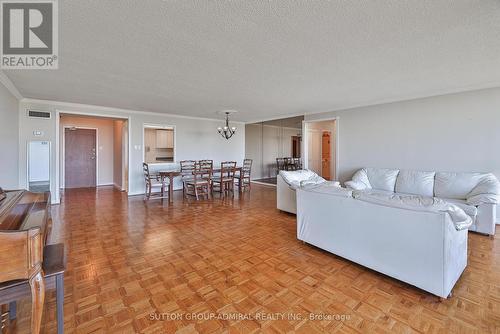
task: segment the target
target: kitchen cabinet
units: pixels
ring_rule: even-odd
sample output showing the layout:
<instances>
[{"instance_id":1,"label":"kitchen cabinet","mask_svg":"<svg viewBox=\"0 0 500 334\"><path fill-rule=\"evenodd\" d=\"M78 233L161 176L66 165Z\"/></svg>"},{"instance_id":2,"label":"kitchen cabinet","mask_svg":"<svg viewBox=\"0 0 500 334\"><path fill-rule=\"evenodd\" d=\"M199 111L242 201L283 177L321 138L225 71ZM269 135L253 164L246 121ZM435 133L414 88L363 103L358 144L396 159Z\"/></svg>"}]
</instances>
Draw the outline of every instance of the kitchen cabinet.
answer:
<instances>
[{"instance_id":1,"label":"kitchen cabinet","mask_svg":"<svg viewBox=\"0 0 500 334\"><path fill-rule=\"evenodd\" d=\"M157 130L156 131L156 148L158 149L173 148L174 146L174 136L173 130L167 130L159 129Z\"/></svg>"}]
</instances>

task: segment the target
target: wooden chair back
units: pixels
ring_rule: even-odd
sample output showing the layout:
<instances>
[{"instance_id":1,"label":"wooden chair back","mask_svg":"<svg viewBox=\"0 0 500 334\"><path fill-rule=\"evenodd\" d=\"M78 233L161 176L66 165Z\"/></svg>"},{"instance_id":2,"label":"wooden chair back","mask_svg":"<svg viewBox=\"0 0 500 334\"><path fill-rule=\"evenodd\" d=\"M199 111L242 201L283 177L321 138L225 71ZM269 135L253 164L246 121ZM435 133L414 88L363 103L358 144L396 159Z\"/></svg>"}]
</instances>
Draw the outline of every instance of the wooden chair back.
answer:
<instances>
[{"instance_id":1,"label":"wooden chair back","mask_svg":"<svg viewBox=\"0 0 500 334\"><path fill-rule=\"evenodd\" d=\"M283 158L276 158L277 170L279 171L281 170L285 170L285 159Z\"/></svg>"},{"instance_id":2,"label":"wooden chair back","mask_svg":"<svg viewBox=\"0 0 500 334\"><path fill-rule=\"evenodd\" d=\"M196 171L199 176L205 180L210 180L212 179L213 171L213 160L200 160L197 167Z\"/></svg>"},{"instance_id":3,"label":"wooden chair back","mask_svg":"<svg viewBox=\"0 0 500 334\"><path fill-rule=\"evenodd\" d=\"M180 170L182 178L189 177L191 177L196 169L196 161L192 160L182 160L184 161L180 161Z\"/></svg>"},{"instance_id":4,"label":"wooden chair back","mask_svg":"<svg viewBox=\"0 0 500 334\"><path fill-rule=\"evenodd\" d=\"M143 172L146 184L151 182L151 178L149 169L149 165L147 163L143 163Z\"/></svg>"},{"instance_id":5,"label":"wooden chair back","mask_svg":"<svg viewBox=\"0 0 500 334\"><path fill-rule=\"evenodd\" d=\"M252 164L253 160L251 159L244 159L243 164L240 175L244 177L250 177Z\"/></svg>"},{"instance_id":6,"label":"wooden chair back","mask_svg":"<svg viewBox=\"0 0 500 334\"><path fill-rule=\"evenodd\" d=\"M224 161L226 162L221 162L221 178L233 178L234 180L236 165L237 163L234 161Z\"/></svg>"},{"instance_id":7,"label":"wooden chair back","mask_svg":"<svg viewBox=\"0 0 500 334\"><path fill-rule=\"evenodd\" d=\"M292 159L294 160L295 169L297 170L301 170L302 168L302 162L301 158L296 158Z\"/></svg>"}]
</instances>

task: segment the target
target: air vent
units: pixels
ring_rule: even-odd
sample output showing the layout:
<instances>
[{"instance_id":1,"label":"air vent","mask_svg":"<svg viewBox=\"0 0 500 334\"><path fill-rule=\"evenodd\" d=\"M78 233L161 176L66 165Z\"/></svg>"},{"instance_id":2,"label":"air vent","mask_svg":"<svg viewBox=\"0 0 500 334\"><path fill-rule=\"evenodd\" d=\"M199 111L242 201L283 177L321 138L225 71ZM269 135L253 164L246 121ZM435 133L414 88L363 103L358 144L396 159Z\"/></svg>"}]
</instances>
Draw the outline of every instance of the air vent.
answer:
<instances>
[{"instance_id":1,"label":"air vent","mask_svg":"<svg viewBox=\"0 0 500 334\"><path fill-rule=\"evenodd\" d=\"M51 117L51 112L42 111L28 110L28 116L32 118L37 118L50 119Z\"/></svg>"}]
</instances>

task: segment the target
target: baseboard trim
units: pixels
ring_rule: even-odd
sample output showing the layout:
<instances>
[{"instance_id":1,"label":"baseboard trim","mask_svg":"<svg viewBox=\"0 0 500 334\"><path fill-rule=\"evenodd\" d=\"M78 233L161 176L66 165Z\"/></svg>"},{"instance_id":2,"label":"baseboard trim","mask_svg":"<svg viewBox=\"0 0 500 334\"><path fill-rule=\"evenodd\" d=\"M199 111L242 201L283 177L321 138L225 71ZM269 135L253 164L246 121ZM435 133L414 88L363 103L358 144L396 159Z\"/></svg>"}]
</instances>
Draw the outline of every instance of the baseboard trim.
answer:
<instances>
[{"instance_id":1,"label":"baseboard trim","mask_svg":"<svg viewBox=\"0 0 500 334\"><path fill-rule=\"evenodd\" d=\"M273 187L277 187L278 186L274 184L266 183L257 181L253 181L252 179L251 183L253 183L261 185Z\"/></svg>"}]
</instances>

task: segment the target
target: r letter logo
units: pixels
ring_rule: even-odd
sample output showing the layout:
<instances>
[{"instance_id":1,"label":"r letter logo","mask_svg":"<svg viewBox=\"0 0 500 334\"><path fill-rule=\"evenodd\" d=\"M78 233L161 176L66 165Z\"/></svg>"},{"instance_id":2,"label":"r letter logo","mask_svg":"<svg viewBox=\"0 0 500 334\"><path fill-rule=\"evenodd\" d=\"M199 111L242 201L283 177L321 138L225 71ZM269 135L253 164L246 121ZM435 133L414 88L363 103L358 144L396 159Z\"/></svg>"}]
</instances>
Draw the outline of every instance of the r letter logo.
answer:
<instances>
[{"instance_id":1,"label":"r letter logo","mask_svg":"<svg viewBox=\"0 0 500 334\"><path fill-rule=\"evenodd\" d=\"M1 69L58 69L58 57L57 52L58 48L57 31L58 27L57 16L57 4L55 0L37 1L15 1L1 0L1 19L2 17L1 32Z\"/></svg>"}]
</instances>

